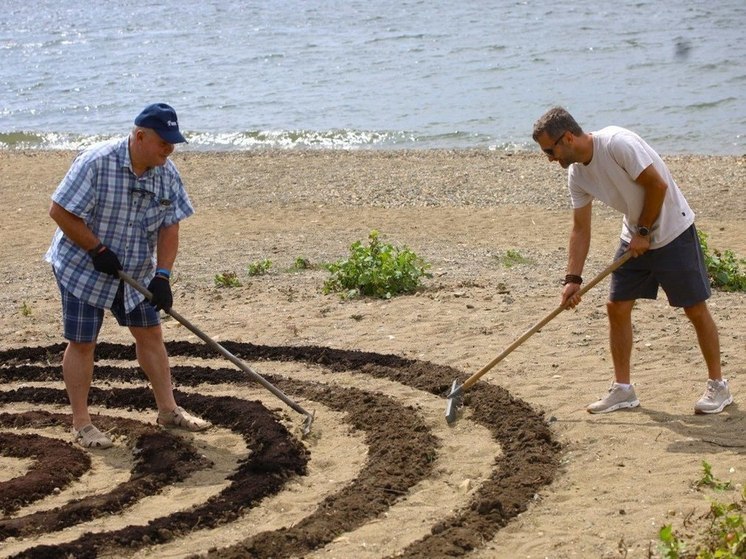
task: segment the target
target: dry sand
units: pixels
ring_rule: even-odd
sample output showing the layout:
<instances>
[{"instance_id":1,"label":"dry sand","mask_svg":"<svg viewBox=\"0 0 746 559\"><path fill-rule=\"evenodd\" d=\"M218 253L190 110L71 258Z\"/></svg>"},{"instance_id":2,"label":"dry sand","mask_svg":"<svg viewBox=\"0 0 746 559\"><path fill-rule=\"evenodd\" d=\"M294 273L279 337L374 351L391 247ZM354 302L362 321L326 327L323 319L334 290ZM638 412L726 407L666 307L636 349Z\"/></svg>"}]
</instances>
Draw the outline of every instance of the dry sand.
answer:
<instances>
[{"instance_id":1,"label":"dry sand","mask_svg":"<svg viewBox=\"0 0 746 559\"><path fill-rule=\"evenodd\" d=\"M174 273L175 308L216 340L292 346L312 345L399 355L475 372L558 305L571 216L565 186L565 171L538 155L477 151L177 153L174 157L198 213L182 224L180 253ZM745 294L715 292L709 304L721 331L722 361L737 401L720 416L693 416L693 404L703 391L706 376L693 331L682 313L661 300L640 302L634 313L633 377L641 408L602 416L587 415L585 405L603 395L612 378L604 306L607 283L589 292L578 309L560 315L482 379L500 385L544 414L564 452L557 480L537 494L530 507L469 556L484 558L547 557L647 557L663 523L680 527L687 515L705 513L708 495L691 487L702 475L702 460L709 462L719 478L746 483L746 422L741 402L746 371ZM43 256L55 227L47 215L49 197L74 157L70 152L0 152L0 201L5 212L0 229L0 350L61 342L58 291ZM434 488L418 487L416 498L391 513L393 519L345 536L317 557L376 557L396 553L398 542L413 538L452 506L437 483L463 493L489 473L493 442L474 429L442 427L444 403L379 380L356 377L341 381L399 397L404 405L422 404L421 414L443 443ZM419 294L386 300L344 300L321 292L328 273L321 267L300 272L290 270L298 257L317 266L346 257L351 242L364 239L375 228L385 242L407 246L431 263L433 276ZM697 216L698 227L709 234L709 246L746 256L746 157L665 157ZM331 486L353 479L362 462L353 457L361 443L338 415L321 409L312 483L300 483L256 511L246 524L292 522L288 510L301 517ZM588 279L610 263L620 228L620 216L601 206L595 206L593 241L584 276ZM165 551L142 555L180 557L232 539L228 532L199 541L180 542ZM26 462L0 457L0 481L29 468ZM244 286L221 290L213 284L215 274L236 271ZM100 339L129 344L130 337L109 318ZM168 340L198 340L174 320L165 321L164 330ZM266 364L272 373L313 379L316 371ZM204 496L188 486L183 493L170 494L170 502L186 506ZM248 277L247 264L266 258L273 262L269 275ZM499 259L509 250L518 251L528 261L508 268ZM225 432L211 434L238 455L246 451ZM271 395L256 389L251 395L277 407ZM223 467L230 471L232 458L223 456Z\"/></svg>"}]
</instances>

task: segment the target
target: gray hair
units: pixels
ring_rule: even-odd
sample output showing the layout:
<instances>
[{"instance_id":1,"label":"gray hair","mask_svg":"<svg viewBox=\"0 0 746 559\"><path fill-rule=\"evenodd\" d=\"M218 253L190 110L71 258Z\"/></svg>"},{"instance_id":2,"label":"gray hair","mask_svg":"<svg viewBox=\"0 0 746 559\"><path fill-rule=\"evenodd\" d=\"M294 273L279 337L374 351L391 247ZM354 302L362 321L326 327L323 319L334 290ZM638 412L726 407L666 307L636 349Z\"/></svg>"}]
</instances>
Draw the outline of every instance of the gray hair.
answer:
<instances>
[{"instance_id":1,"label":"gray hair","mask_svg":"<svg viewBox=\"0 0 746 559\"><path fill-rule=\"evenodd\" d=\"M538 137L543 133L545 133L552 138L556 138L567 131L571 132L574 136L579 136L583 134L583 130L570 113L560 106L555 106L550 109L536 121L533 128L533 132L532 136L534 141L538 141Z\"/></svg>"}]
</instances>

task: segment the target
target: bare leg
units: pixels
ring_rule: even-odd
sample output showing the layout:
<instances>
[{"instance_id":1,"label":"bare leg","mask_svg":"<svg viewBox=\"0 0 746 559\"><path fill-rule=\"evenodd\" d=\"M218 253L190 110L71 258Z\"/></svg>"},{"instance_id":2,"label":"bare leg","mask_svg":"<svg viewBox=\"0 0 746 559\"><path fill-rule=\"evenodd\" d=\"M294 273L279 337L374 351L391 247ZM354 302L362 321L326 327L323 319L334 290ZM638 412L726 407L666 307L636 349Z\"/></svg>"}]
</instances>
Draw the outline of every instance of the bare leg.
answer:
<instances>
[{"instance_id":1,"label":"bare leg","mask_svg":"<svg viewBox=\"0 0 746 559\"><path fill-rule=\"evenodd\" d=\"M92 422L91 421L88 408L88 398L93 375L94 357L96 342L83 343L70 341L64 353L62 365L63 377L71 407L73 418L73 428L78 429Z\"/></svg>"},{"instance_id":2,"label":"bare leg","mask_svg":"<svg viewBox=\"0 0 746 559\"><path fill-rule=\"evenodd\" d=\"M632 331L631 314L635 300L607 302L607 311L609 322L609 332L610 346L614 369L616 383L630 384L630 366L633 336Z\"/></svg>"},{"instance_id":3,"label":"bare leg","mask_svg":"<svg viewBox=\"0 0 746 559\"><path fill-rule=\"evenodd\" d=\"M171 412L177 407L173 394L170 369L167 352L163 341L161 325L150 327L129 327L136 342L136 353L138 362L151 383L159 412Z\"/></svg>"},{"instance_id":4,"label":"bare leg","mask_svg":"<svg viewBox=\"0 0 746 559\"><path fill-rule=\"evenodd\" d=\"M710 313L706 302L701 302L694 306L685 308L684 311L694 327L697 335L699 345L707 367L709 378L713 380L722 380L719 338L717 327Z\"/></svg>"}]
</instances>

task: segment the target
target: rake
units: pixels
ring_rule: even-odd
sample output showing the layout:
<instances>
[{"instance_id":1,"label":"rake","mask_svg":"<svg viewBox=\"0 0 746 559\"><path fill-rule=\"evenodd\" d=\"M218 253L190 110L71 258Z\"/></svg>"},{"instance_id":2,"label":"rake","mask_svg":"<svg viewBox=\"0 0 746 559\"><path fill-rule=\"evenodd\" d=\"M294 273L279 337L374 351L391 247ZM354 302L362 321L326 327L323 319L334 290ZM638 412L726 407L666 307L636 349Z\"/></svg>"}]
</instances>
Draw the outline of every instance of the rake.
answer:
<instances>
[{"instance_id":1,"label":"rake","mask_svg":"<svg viewBox=\"0 0 746 559\"><path fill-rule=\"evenodd\" d=\"M533 335L568 307L568 301L559 306L523 334L500 354L484 367L461 384L455 379L448 395L445 415L447 423L452 424L456 420L459 406L463 403L464 392L472 386L485 374ZM595 277L585 286L578 291L577 295L583 295L628 260L631 256L631 252L626 252L609 265Z\"/></svg>"}]
</instances>

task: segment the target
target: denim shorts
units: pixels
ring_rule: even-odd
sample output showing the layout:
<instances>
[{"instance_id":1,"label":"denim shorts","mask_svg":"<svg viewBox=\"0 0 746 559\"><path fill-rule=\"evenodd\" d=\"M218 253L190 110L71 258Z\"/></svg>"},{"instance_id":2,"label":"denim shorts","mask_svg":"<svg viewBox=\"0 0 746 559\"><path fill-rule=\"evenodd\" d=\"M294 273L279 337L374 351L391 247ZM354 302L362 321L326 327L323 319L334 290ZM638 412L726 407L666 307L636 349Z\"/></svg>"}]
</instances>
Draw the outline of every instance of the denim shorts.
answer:
<instances>
[{"instance_id":1,"label":"denim shorts","mask_svg":"<svg viewBox=\"0 0 746 559\"><path fill-rule=\"evenodd\" d=\"M95 307L80 300L62 286L58 281L62 303L64 331L64 338L70 341L83 343L96 341L103 323L104 309ZM160 324L160 315L148 301L144 300L129 313L125 313L123 302L123 282L120 285L111 308L111 312L116 318L119 325L130 327L150 327Z\"/></svg>"},{"instance_id":2,"label":"denim shorts","mask_svg":"<svg viewBox=\"0 0 746 559\"><path fill-rule=\"evenodd\" d=\"M670 243L657 249L651 250L636 258L632 258L612 274L610 292L610 301L622 301L640 299L656 299L659 286L663 289L671 306L688 308L708 299L711 294L710 283L695 226L692 225ZM616 253L617 258L627 250L629 244L622 241Z\"/></svg>"}]
</instances>

